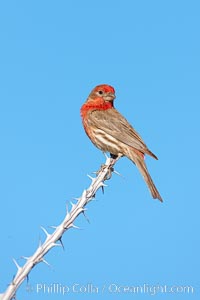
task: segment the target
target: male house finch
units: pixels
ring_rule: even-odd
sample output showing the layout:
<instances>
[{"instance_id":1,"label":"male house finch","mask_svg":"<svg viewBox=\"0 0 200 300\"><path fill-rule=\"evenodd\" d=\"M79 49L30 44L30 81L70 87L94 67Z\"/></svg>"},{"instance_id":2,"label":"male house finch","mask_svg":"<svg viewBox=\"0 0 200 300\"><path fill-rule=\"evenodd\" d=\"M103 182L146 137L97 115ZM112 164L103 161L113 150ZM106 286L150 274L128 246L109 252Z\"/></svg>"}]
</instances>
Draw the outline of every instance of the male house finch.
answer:
<instances>
[{"instance_id":1,"label":"male house finch","mask_svg":"<svg viewBox=\"0 0 200 300\"><path fill-rule=\"evenodd\" d=\"M115 91L113 87L106 84L102 84L95 87L90 94L86 101L81 108L81 115L84 128L86 133L95 146L104 152L110 152L111 157L117 157L126 156L137 166L150 190L153 198L156 198L162 201L162 199L147 169L144 159L145 153L156 159L158 159L147 147L139 135L128 122L114 107L113 102L115 98Z\"/></svg>"}]
</instances>

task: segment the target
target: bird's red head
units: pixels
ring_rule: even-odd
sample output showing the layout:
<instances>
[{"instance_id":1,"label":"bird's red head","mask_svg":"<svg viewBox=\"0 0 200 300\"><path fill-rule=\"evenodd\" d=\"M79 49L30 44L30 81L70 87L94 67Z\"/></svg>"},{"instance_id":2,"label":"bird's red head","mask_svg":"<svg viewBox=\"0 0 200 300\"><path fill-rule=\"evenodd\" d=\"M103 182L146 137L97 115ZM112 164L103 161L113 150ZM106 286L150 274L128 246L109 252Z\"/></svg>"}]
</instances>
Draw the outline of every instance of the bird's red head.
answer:
<instances>
[{"instance_id":1,"label":"bird's red head","mask_svg":"<svg viewBox=\"0 0 200 300\"><path fill-rule=\"evenodd\" d=\"M94 99L98 101L108 102L113 103L113 101L115 98L115 91L113 87L109 85L105 84L103 84L95 87L92 91L89 96L89 99L94 100Z\"/></svg>"},{"instance_id":2,"label":"bird's red head","mask_svg":"<svg viewBox=\"0 0 200 300\"><path fill-rule=\"evenodd\" d=\"M115 91L113 87L109 85L105 84L102 84L97 86L92 90L96 92L101 91L103 91L105 93L111 93L115 94Z\"/></svg>"},{"instance_id":3,"label":"bird's red head","mask_svg":"<svg viewBox=\"0 0 200 300\"><path fill-rule=\"evenodd\" d=\"M87 114L94 110L106 110L114 107L113 104L113 102L115 98L115 91L113 87L109 85L105 84L103 84L95 87L91 92L89 96L86 101L81 108L81 115L83 119L84 119Z\"/></svg>"}]
</instances>

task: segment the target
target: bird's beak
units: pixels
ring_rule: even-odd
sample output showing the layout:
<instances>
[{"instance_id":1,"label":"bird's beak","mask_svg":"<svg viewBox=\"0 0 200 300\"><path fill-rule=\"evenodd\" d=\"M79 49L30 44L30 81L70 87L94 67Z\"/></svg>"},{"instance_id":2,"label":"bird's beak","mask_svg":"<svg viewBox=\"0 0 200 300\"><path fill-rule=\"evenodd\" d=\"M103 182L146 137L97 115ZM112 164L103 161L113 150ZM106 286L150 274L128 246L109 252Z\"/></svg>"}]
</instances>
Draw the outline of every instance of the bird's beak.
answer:
<instances>
[{"instance_id":1,"label":"bird's beak","mask_svg":"<svg viewBox=\"0 0 200 300\"><path fill-rule=\"evenodd\" d=\"M105 97L104 95L104 100L107 101L112 101L116 98L115 94L110 92L111 93L108 93Z\"/></svg>"}]
</instances>

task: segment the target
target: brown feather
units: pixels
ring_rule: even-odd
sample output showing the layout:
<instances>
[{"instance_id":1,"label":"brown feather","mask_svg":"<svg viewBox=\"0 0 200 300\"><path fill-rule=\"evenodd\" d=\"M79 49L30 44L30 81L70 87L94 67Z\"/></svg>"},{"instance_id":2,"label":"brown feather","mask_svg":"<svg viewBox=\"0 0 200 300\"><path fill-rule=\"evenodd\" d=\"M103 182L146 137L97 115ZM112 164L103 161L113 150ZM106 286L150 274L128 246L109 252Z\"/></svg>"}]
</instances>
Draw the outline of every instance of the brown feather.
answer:
<instances>
[{"instance_id":1,"label":"brown feather","mask_svg":"<svg viewBox=\"0 0 200 300\"><path fill-rule=\"evenodd\" d=\"M140 136L133 128L123 116L114 108L109 108L111 109L103 110L95 110L90 113L88 117L88 118L90 125L100 129L102 129L108 134L115 138L119 141L127 145L136 149L144 154L147 154L151 156L156 159L157 159L156 155L151 152L147 147Z\"/></svg>"}]
</instances>

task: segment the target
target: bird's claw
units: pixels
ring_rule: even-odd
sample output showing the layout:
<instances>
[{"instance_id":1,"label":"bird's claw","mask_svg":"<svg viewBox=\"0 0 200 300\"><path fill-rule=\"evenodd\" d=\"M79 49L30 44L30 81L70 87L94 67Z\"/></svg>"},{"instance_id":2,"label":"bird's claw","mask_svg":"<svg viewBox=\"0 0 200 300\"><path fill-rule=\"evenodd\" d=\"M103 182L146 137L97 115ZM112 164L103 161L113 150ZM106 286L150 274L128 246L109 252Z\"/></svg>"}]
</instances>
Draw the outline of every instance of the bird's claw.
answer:
<instances>
[{"instance_id":1,"label":"bird's claw","mask_svg":"<svg viewBox=\"0 0 200 300\"><path fill-rule=\"evenodd\" d=\"M109 180L112 176L112 172L114 172L114 168L112 167L110 167L106 175L104 180ZM99 170L93 173L95 173L98 177L98 174L104 170L107 166L104 164L102 164Z\"/></svg>"},{"instance_id":2,"label":"bird's claw","mask_svg":"<svg viewBox=\"0 0 200 300\"><path fill-rule=\"evenodd\" d=\"M114 173L114 169L112 166L108 171L108 173L106 175L105 180L107 180L111 179L112 175L113 171Z\"/></svg>"}]
</instances>

